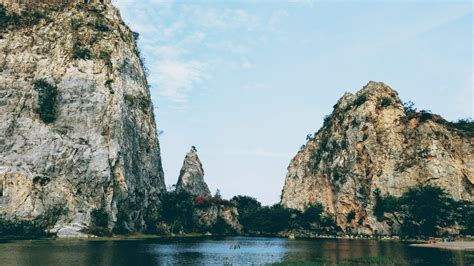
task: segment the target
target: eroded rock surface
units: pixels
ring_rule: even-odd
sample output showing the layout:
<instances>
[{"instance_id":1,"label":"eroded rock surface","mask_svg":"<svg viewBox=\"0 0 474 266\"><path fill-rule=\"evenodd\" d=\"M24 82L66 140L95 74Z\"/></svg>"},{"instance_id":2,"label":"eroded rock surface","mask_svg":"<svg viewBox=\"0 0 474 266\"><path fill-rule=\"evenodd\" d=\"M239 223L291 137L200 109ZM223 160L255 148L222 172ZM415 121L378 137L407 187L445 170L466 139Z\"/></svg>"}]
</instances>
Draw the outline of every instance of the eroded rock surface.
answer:
<instances>
[{"instance_id":1,"label":"eroded rock surface","mask_svg":"<svg viewBox=\"0 0 474 266\"><path fill-rule=\"evenodd\" d=\"M111 5L77 5L39 9L36 22L32 18L20 26L10 25L0 33L0 128L0 216L7 219L32 220L54 207L63 211L57 222L50 226L50 231L72 235L90 225L92 209L104 209L109 216L109 228L119 226L128 231L137 231L145 229L147 221L151 221L159 203L158 195L165 187L153 109L143 66L135 42L133 32L122 22L118 10ZM56 88L57 92L53 106L57 113L54 119L41 112L41 87ZM9 7L9 12L20 12L24 6Z\"/></svg>"},{"instance_id":2,"label":"eroded rock surface","mask_svg":"<svg viewBox=\"0 0 474 266\"><path fill-rule=\"evenodd\" d=\"M204 180L204 171L200 160L195 149L191 149L186 155L180 173L176 187L177 191L185 191L195 196L201 195L210 196L211 194L208 186Z\"/></svg>"},{"instance_id":3,"label":"eroded rock surface","mask_svg":"<svg viewBox=\"0 0 474 266\"><path fill-rule=\"evenodd\" d=\"M430 184L443 188L456 200L474 200L474 143L473 132L466 132L453 128L439 116L420 113L410 114L406 113L397 93L384 83L370 82L356 94L346 93L334 107L333 113L325 119L324 126L306 143L292 160L289 166L282 195L282 204L287 207L301 210L316 202L322 203L328 212L334 215L339 226L354 233L372 234L376 232L389 234L396 231L396 224L391 221L378 222L373 214L374 198L374 190L379 189L382 195L389 195L399 196L409 188L418 184ZM352 210L357 216L349 223L346 217Z\"/></svg>"}]
</instances>

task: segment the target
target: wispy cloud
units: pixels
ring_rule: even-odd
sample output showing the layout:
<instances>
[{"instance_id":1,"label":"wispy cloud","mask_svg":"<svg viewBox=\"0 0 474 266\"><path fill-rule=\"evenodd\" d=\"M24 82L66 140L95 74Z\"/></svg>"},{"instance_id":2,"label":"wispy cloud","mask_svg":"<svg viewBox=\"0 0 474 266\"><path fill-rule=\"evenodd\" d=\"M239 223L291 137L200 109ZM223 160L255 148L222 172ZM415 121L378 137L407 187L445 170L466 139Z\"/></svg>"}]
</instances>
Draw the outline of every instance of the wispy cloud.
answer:
<instances>
[{"instance_id":1,"label":"wispy cloud","mask_svg":"<svg viewBox=\"0 0 474 266\"><path fill-rule=\"evenodd\" d=\"M250 69L255 65L244 57L251 50L248 38L237 41L223 37L231 32L251 32L269 26L261 22L269 19L262 20L259 16L253 15L250 11L238 8L223 7L202 3L169 1L165 0L153 0L139 1L124 0L116 3L132 29L142 34L139 44L146 58L147 65L150 71L150 76L149 80L152 86L152 95L165 104L168 100L172 106L186 103L202 81L212 78L213 69L229 67L233 64L240 64L242 69ZM272 16L271 22L275 24L283 13L279 13ZM234 56L239 56L245 58L240 62L230 58Z\"/></svg>"},{"instance_id":2,"label":"wispy cloud","mask_svg":"<svg viewBox=\"0 0 474 266\"><path fill-rule=\"evenodd\" d=\"M202 81L207 77L205 71L205 64L198 61L190 60L192 61L168 60L158 61L154 62L152 67L153 71L150 80L152 84L157 84L158 88L158 95L167 98L176 103L184 103L188 101L189 94L196 84Z\"/></svg>"}]
</instances>

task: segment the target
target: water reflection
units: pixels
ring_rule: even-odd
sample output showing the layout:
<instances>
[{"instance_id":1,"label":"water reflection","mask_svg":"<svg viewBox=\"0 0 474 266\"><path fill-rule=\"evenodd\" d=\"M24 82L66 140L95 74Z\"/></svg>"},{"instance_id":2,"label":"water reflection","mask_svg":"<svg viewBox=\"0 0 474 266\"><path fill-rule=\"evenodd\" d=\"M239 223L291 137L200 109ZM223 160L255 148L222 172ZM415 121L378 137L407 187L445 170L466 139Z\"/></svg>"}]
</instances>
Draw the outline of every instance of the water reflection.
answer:
<instances>
[{"instance_id":1,"label":"water reflection","mask_svg":"<svg viewBox=\"0 0 474 266\"><path fill-rule=\"evenodd\" d=\"M234 238L198 238L123 240L119 241L55 240L15 241L6 241L0 242L0 264L11 265L151 265L174 264L196 264L200 265L217 264L261 264L284 261L317 261L328 260L332 262L338 262L350 259L368 257L389 257L396 260L400 264L427 264L436 265L443 264L466 265L474 263L474 253L410 247L406 244L394 241L319 239L315 240L291 240L275 238L256 238L236 237Z\"/></svg>"}]
</instances>

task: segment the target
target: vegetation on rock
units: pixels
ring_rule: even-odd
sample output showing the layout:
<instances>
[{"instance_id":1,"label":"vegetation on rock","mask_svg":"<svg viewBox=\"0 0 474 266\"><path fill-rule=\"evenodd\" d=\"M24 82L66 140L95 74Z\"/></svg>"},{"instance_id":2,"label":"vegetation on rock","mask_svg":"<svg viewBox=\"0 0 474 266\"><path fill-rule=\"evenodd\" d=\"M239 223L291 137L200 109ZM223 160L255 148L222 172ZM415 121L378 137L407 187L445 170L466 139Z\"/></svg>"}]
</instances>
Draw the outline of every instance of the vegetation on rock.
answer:
<instances>
[{"instance_id":1,"label":"vegetation on rock","mask_svg":"<svg viewBox=\"0 0 474 266\"><path fill-rule=\"evenodd\" d=\"M57 87L49 83L46 80L42 79L38 80L34 83L34 87L38 92L38 106L36 110L43 122L48 124L53 122L57 119L58 113L58 105L57 107L58 97L59 93Z\"/></svg>"},{"instance_id":2,"label":"vegetation on rock","mask_svg":"<svg viewBox=\"0 0 474 266\"><path fill-rule=\"evenodd\" d=\"M441 188L429 185L419 185L409 189L400 197L396 197L389 195L382 196L379 191L375 191L376 204L374 210L376 215L379 220L383 220L386 213L391 215L400 225L402 235L408 237L433 236L440 235L444 229L457 225L462 227L461 231L465 233L471 233L474 226L472 215L474 212L474 203L465 201L458 202L450 198L448 194Z\"/></svg>"},{"instance_id":3,"label":"vegetation on rock","mask_svg":"<svg viewBox=\"0 0 474 266\"><path fill-rule=\"evenodd\" d=\"M43 214L39 216L32 220L27 220L12 218L8 219L0 216L0 238L23 238L40 237L44 237L49 235L47 231L50 227L54 226L56 223L66 211L66 209L60 206L56 206L50 209L49 209Z\"/></svg>"}]
</instances>

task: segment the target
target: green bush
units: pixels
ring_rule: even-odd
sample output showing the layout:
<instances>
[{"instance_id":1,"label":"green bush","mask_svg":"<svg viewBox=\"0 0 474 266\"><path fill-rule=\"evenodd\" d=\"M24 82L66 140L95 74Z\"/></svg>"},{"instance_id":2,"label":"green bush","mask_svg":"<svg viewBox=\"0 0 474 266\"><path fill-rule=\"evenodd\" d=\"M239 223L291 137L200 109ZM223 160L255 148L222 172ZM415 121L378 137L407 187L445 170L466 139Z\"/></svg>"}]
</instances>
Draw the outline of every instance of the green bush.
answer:
<instances>
[{"instance_id":1,"label":"green bush","mask_svg":"<svg viewBox=\"0 0 474 266\"><path fill-rule=\"evenodd\" d=\"M43 237L48 235L46 231L49 228L55 225L62 215L66 214L66 209L60 206L56 206L49 209L43 214L38 216L32 220L6 219L4 217L0 217L0 237L17 238L32 238Z\"/></svg>"},{"instance_id":2,"label":"green bush","mask_svg":"<svg viewBox=\"0 0 474 266\"><path fill-rule=\"evenodd\" d=\"M76 18L71 18L70 22L71 26L72 29L76 31L79 30L82 25L81 24L79 21L80 20L74 19Z\"/></svg>"},{"instance_id":3,"label":"green bush","mask_svg":"<svg viewBox=\"0 0 474 266\"><path fill-rule=\"evenodd\" d=\"M439 228L443 228L451 226L456 222L456 217L462 222L463 218L456 216L456 211L457 203L449 197L447 193L441 188L429 185L419 185L411 188L400 197L398 198L389 195L384 197L381 196L379 191L375 192L376 204L374 208L374 212L378 219L382 218L384 213L390 213L401 226L401 231L403 235L412 237L421 236L432 236L436 235Z\"/></svg>"},{"instance_id":4,"label":"green bush","mask_svg":"<svg viewBox=\"0 0 474 266\"><path fill-rule=\"evenodd\" d=\"M346 217L347 222L350 223L355 219L355 216L356 214L354 210L353 210L349 212Z\"/></svg>"},{"instance_id":5,"label":"green bush","mask_svg":"<svg viewBox=\"0 0 474 266\"><path fill-rule=\"evenodd\" d=\"M103 60L107 67L111 68L112 67L111 54L109 51L101 50L99 53L99 59Z\"/></svg>"},{"instance_id":6,"label":"green bush","mask_svg":"<svg viewBox=\"0 0 474 266\"><path fill-rule=\"evenodd\" d=\"M135 40L135 42L139 40L140 34L137 32L132 32L134 40Z\"/></svg>"},{"instance_id":7,"label":"green bush","mask_svg":"<svg viewBox=\"0 0 474 266\"><path fill-rule=\"evenodd\" d=\"M43 122L48 124L53 122L57 119L58 113L58 97L59 93L57 87L49 83L43 79L34 82L34 87L38 92L38 106L36 110Z\"/></svg>"},{"instance_id":8,"label":"green bush","mask_svg":"<svg viewBox=\"0 0 474 266\"><path fill-rule=\"evenodd\" d=\"M434 117L433 116L429 111L426 111L424 110L420 112L421 114L419 118L420 120L420 122L427 122L425 121L430 120Z\"/></svg>"},{"instance_id":9,"label":"green bush","mask_svg":"<svg viewBox=\"0 0 474 266\"><path fill-rule=\"evenodd\" d=\"M109 216L105 209L101 208L97 209L93 209L91 212L91 223L96 226L99 227L107 227L108 225L109 220Z\"/></svg>"},{"instance_id":10,"label":"green bush","mask_svg":"<svg viewBox=\"0 0 474 266\"><path fill-rule=\"evenodd\" d=\"M6 29L8 26L21 27L30 27L39 24L43 19L47 22L52 22L51 18L47 16L44 10L34 9L28 9L21 12L21 15L14 12L9 13L3 4L0 4L0 25L2 25L2 29Z\"/></svg>"},{"instance_id":11,"label":"green bush","mask_svg":"<svg viewBox=\"0 0 474 266\"><path fill-rule=\"evenodd\" d=\"M468 118L469 119L461 119L455 122L448 122L448 127L460 130L467 134L469 136L474 136L474 122L473 120Z\"/></svg>"},{"instance_id":12,"label":"green bush","mask_svg":"<svg viewBox=\"0 0 474 266\"><path fill-rule=\"evenodd\" d=\"M321 222L321 218L324 210L324 207L319 202L308 207L304 212L299 215L298 220L298 224L302 227L306 229L311 229L312 225L314 224L318 224Z\"/></svg>"},{"instance_id":13,"label":"green bush","mask_svg":"<svg viewBox=\"0 0 474 266\"><path fill-rule=\"evenodd\" d=\"M171 226L171 233L178 233L181 231L187 232L191 232L194 230L195 226L193 218L194 211L193 196L185 191L171 191L173 192L162 193L161 198L161 206L160 215L163 221Z\"/></svg>"},{"instance_id":14,"label":"green bush","mask_svg":"<svg viewBox=\"0 0 474 266\"><path fill-rule=\"evenodd\" d=\"M234 235L237 233L236 232L222 217L218 216L216 221L214 225L210 228L210 233L217 235Z\"/></svg>"},{"instance_id":15,"label":"green bush","mask_svg":"<svg viewBox=\"0 0 474 266\"><path fill-rule=\"evenodd\" d=\"M101 19L99 19L95 21L94 25L95 29L99 31L104 32L110 31L110 29L108 25Z\"/></svg>"},{"instance_id":16,"label":"green bush","mask_svg":"<svg viewBox=\"0 0 474 266\"><path fill-rule=\"evenodd\" d=\"M78 60L88 60L92 59L92 54L90 50L86 47L83 47L81 43L78 41L76 41L73 46L72 55L73 59Z\"/></svg>"},{"instance_id":17,"label":"green bush","mask_svg":"<svg viewBox=\"0 0 474 266\"><path fill-rule=\"evenodd\" d=\"M381 102L381 107L385 107L389 106L393 104L393 100L389 97L384 97Z\"/></svg>"},{"instance_id":18,"label":"green bush","mask_svg":"<svg viewBox=\"0 0 474 266\"><path fill-rule=\"evenodd\" d=\"M354 102L354 105L358 107L359 106L365 103L368 99L367 95L363 94L359 96L358 96Z\"/></svg>"},{"instance_id":19,"label":"green bush","mask_svg":"<svg viewBox=\"0 0 474 266\"><path fill-rule=\"evenodd\" d=\"M151 103L150 99L146 96L141 94L136 96L134 95L129 94L125 94L124 97L125 102L131 107L138 108L143 112L145 113L148 112L151 107Z\"/></svg>"}]
</instances>

